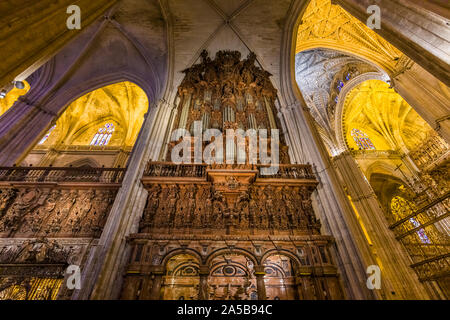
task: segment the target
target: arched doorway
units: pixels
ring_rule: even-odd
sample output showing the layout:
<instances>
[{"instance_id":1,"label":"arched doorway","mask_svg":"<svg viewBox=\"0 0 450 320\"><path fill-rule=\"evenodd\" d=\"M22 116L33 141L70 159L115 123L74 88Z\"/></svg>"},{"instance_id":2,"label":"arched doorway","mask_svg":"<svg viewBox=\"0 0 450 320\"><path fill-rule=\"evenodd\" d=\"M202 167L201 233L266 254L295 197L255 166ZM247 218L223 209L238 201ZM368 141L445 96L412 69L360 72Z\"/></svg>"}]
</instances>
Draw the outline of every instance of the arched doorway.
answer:
<instances>
[{"instance_id":1,"label":"arched doorway","mask_svg":"<svg viewBox=\"0 0 450 320\"><path fill-rule=\"evenodd\" d=\"M264 281L265 279L266 294L268 300L299 300L295 277L296 273L295 268L295 264L288 256L277 254L268 257L264 262L265 272Z\"/></svg>"},{"instance_id":2,"label":"arched doorway","mask_svg":"<svg viewBox=\"0 0 450 320\"><path fill-rule=\"evenodd\" d=\"M194 256L187 254L181 254L173 257L168 260L166 266L166 272L163 278L162 293L163 300L198 300L200 279L199 272L199 262Z\"/></svg>"},{"instance_id":3,"label":"arched doorway","mask_svg":"<svg viewBox=\"0 0 450 320\"><path fill-rule=\"evenodd\" d=\"M226 254L215 257L210 264L210 274L208 280L208 292L210 300L258 300L256 279L254 273L254 265L253 261L244 255L234 254Z\"/></svg>"}]
</instances>

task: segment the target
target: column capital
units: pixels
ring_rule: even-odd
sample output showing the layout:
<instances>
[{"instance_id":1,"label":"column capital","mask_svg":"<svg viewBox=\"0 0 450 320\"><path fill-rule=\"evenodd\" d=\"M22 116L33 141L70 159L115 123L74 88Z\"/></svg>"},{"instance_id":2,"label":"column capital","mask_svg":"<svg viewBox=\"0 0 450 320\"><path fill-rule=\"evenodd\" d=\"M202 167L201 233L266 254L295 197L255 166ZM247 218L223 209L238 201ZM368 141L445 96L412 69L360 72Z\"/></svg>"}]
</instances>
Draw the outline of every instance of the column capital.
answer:
<instances>
[{"instance_id":1,"label":"column capital","mask_svg":"<svg viewBox=\"0 0 450 320\"><path fill-rule=\"evenodd\" d=\"M265 270L265 266L261 265L257 265L255 266L254 267L255 275L258 276L264 276L266 274Z\"/></svg>"}]
</instances>

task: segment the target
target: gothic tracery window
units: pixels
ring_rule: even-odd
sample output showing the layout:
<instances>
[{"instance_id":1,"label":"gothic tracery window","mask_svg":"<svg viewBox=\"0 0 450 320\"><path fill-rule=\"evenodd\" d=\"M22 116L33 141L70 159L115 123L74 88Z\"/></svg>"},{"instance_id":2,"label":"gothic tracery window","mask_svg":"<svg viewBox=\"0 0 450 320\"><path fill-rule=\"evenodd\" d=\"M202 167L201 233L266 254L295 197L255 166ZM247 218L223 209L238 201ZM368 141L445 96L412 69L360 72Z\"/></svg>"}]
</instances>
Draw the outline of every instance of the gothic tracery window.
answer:
<instances>
[{"instance_id":1,"label":"gothic tracery window","mask_svg":"<svg viewBox=\"0 0 450 320\"><path fill-rule=\"evenodd\" d=\"M361 131L355 128L351 130L351 134L355 142L358 146L360 150L376 150L376 149L368 135Z\"/></svg>"},{"instance_id":2,"label":"gothic tracery window","mask_svg":"<svg viewBox=\"0 0 450 320\"><path fill-rule=\"evenodd\" d=\"M115 130L115 126L111 123L106 123L103 127L99 128L97 132L93 138L90 144L92 146L104 146L108 145L110 141Z\"/></svg>"}]
</instances>

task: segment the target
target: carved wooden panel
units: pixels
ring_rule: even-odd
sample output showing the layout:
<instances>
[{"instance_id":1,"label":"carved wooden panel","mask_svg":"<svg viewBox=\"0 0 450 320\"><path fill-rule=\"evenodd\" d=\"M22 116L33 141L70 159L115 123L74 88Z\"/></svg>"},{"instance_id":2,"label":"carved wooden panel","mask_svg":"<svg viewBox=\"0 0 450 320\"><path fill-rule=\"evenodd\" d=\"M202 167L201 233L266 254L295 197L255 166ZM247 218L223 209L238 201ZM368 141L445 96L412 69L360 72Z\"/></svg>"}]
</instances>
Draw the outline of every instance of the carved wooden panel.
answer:
<instances>
[{"instance_id":1,"label":"carved wooden panel","mask_svg":"<svg viewBox=\"0 0 450 320\"><path fill-rule=\"evenodd\" d=\"M188 184L175 183L171 184L155 184L149 188L149 194L146 208L140 226L140 231L144 233L160 232L184 232L191 233L195 230L206 232L219 229L225 230L228 226L237 229L258 232L258 230L286 231L297 234L304 233L311 233L318 234L320 229L320 222L315 218L310 197L313 188L305 186L288 186L254 185L239 193L234 199L228 200L229 195L226 190L219 190L218 186L209 183L197 184ZM233 188L234 179L229 178L228 187Z\"/></svg>"},{"instance_id":2,"label":"carved wooden panel","mask_svg":"<svg viewBox=\"0 0 450 320\"><path fill-rule=\"evenodd\" d=\"M93 188L84 189L70 188L51 188L34 186L30 187L4 188L0 189L0 237L7 238L17 238L38 237L42 236L49 237L99 237L115 197L117 190Z\"/></svg>"}]
</instances>

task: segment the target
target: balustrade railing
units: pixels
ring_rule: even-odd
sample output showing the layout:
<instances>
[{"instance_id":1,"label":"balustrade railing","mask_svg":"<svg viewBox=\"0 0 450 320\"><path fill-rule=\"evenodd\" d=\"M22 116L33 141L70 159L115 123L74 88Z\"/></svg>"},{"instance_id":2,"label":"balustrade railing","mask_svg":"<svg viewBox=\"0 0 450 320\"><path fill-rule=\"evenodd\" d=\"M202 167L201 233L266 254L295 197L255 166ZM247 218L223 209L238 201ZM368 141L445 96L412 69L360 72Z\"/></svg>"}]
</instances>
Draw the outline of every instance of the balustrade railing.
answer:
<instances>
[{"instance_id":1,"label":"balustrade railing","mask_svg":"<svg viewBox=\"0 0 450 320\"><path fill-rule=\"evenodd\" d=\"M149 162L144 172L144 176L161 177L185 177L206 178L206 165L202 164L177 164L166 162Z\"/></svg>"},{"instance_id":2,"label":"balustrade railing","mask_svg":"<svg viewBox=\"0 0 450 320\"><path fill-rule=\"evenodd\" d=\"M23 182L87 182L110 183L121 183L123 179L126 169L124 168L94 168L48 167L0 167L0 181Z\"/></svg>"},{"instance_id":3,"label":"balustrade railing","mask_svg":"<svg viewBox=\"0 0 450 320\"><path fill-rule=\"evenodd\" d=\"M269 167L265 165L258 165L258 171L257 178L265 178L288 179L316 179L316 178L311 165L302 165L304 164L296 165L292 165L280 164L276 173L275 174L263 175L261 169L265 167L265 169Z\"/></svg>"},{"instance_id":4,"label":"balustrade railing","mask_svg":"<svg viewBox=\"0 0 450 320\"><path fill-rule=\"evenodd\" d=\"M449 233L450 227L450 191L446 194L426 204L402 217L390 226L398 240L404 245L410 256L413 262L412 267L417 273L422 281L438 280L450 276L450 237Z\"/></svg>"},{"instance_id":5,"label":"balustrade railing","mask_svg":"<svg viewBox=\"0 0 450 320\"><path fill-rule=\"evenodd\" d=\"M449 145L437 134L432 134L429 138L425 140L422 144L415 149L410 152L410 157L419 167L423 169L428 167L439 160L444 158L449 155L450 151Z\"/></svg>"}]
</instances>

